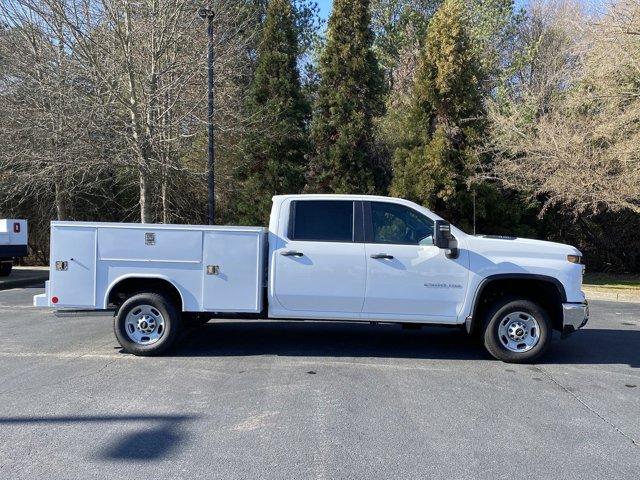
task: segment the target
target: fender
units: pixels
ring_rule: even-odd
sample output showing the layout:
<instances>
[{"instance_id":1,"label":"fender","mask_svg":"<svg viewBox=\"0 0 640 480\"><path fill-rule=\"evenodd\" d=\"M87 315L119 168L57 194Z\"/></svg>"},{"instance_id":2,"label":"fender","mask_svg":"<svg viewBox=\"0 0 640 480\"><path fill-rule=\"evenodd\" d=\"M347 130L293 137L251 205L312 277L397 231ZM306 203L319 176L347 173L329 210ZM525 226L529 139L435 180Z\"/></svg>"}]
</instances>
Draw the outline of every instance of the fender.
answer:
<instances>
[{"instance_id":1,"label":"fender","mask_svg":"<svg viewBox=\"0 0 640 480\"><path fill-rule=\"evenodd\" d=\"M465 320L466 329L469 334L472 330L474 321L475 321L479 300L481 298L483 291L492 281L513 279L514 280L532 280L548 282L554 284L558 290L562 302L565 303L567 300L565 288L563 284L556 278L550 276L525 273L506 273L504 274L496 274L485 277L480 282L473 297L472 306L470 314Z\"/></svg>"},{"instance_id":2,"label":"fender","mask_svg":"<svg viewBox=\"0 0 640 480\"><path fill-rule=\"evenodd\" d=\"M168 277L164 275L154 274L125 274L112 281L108 287L104 296L103 303L103 309L107 308L109 296L114 286L115 286L122 281L130 278L134 278L153 279L162 280L167 282L175 288L180 296L182 307L183 312L184 310L185 302L183 294L180 288Z\"/></svg>"}]
</instances>

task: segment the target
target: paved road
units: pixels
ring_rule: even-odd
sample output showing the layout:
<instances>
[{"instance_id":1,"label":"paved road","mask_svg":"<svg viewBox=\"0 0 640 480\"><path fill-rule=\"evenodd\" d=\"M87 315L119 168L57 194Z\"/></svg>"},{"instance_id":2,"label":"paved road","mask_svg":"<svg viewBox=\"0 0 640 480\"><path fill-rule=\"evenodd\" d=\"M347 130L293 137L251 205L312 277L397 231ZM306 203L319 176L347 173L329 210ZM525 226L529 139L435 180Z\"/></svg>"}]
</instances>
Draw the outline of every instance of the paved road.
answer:
<instances>
[{"instance_id":1,"label":"paved road","mask_svg":"<svg viewBox=\"0 0 640 480\"><path fill-rule=\"evenodd\" d=\"M636 479L640 468L640 305L592 302L592 320L587 329L564 341L556 340L545 362L534 366L510 365L487 359L480 349L457 331L442 329L407 331L394 326L242 321L215 322L188 333L171 357L137 358L119 352L108 317L55 318L50 312L30 308L31 296L42 291L34 288L0 291L0 479L94 479L113 478L166 479L301 479L376 478L499 479Z\"/></svg>"},{"instance_id":2,"label":"paved road","mask_svg":"<svg viewBox=\"0 0 640 480\"><path fill-rule=\"evenodd\" d=\"M43 282L49 278L49 271L48 267L23 267L14 265L11 274L5 277L0 277L0 290L10 289L27 286Z\"/></svg>"}]
</instances>

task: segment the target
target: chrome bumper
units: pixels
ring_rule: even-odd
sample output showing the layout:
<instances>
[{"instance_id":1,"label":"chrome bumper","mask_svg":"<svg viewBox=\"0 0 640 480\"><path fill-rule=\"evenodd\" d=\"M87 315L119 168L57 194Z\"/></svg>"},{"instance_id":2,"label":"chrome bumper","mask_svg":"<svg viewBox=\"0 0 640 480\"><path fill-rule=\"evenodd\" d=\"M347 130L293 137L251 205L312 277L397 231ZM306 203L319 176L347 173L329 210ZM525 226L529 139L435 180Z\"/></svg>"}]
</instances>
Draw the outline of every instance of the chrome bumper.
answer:
<instances>
[{"instance_id":1,"label":"chrome bumper","mask_svg":"<svg viewBox=\"0 0 640 480\"><path fill-rule=\"evenodd\" d=\"M588 304L585 300L585 303L563 303L562 308L563 316L562 337L566 336L585 326L589 318L589 309Z\"/></svg>"}]
</instances>

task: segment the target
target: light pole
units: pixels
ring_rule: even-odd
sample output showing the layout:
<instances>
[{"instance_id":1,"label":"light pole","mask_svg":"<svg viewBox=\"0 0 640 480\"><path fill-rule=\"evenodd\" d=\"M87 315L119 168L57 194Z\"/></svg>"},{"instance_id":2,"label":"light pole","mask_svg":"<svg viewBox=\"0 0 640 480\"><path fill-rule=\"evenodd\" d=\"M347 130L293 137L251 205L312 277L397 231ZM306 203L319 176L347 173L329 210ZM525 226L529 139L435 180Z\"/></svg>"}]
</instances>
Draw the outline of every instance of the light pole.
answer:
<instances>
[{"instance_id":1,"label":"light pole","mask_svg":"<svg viewBox=\"0 0 640 480\"><path fill-rule=\"evenodd\" d=\"M214 170L215 160L214 128L213 124L214 104L214 88L213 77L214 73L213 66L213 26L214 12L212 8L199 8L199 16L208 21L208 27L207 31L208 35L208 165L208 224L212 226L215 222L215 174Z\"/></svg>"}]
</instances>

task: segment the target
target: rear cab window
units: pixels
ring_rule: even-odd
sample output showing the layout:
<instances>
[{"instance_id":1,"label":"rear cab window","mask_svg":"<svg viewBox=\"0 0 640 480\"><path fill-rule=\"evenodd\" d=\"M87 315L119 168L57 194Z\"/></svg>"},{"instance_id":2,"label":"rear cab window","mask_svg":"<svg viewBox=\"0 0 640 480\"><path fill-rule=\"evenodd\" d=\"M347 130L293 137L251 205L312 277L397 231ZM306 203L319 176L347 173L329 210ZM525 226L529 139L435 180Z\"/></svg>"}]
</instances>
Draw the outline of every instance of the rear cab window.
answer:
<instances>
[{"instance_id":1,"label":"rear cab window","mask_svg":"<svg viewBox=\"0 0 640 480\"><path fill-rule=\"evenodd\" d=\"M288 231L288 239L299 241L344 242L354 242L354 202L343 200L298 200L291 203L290 217Z\"/></svg>"}]
</instances>

